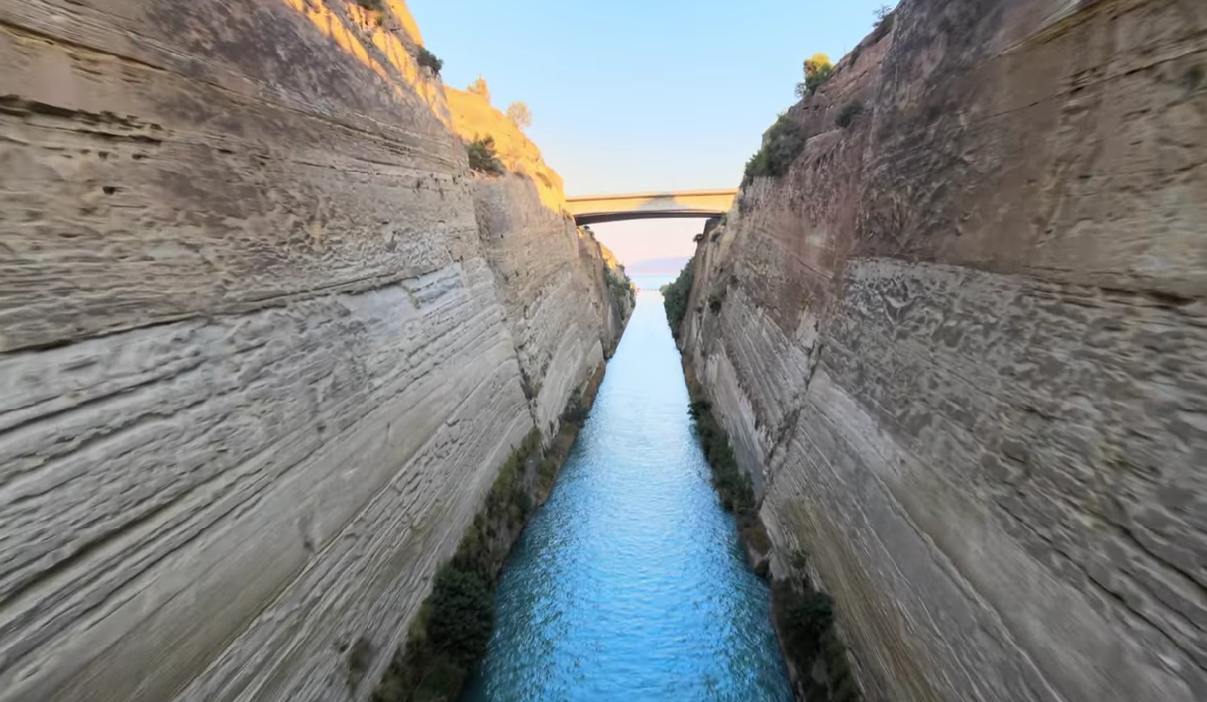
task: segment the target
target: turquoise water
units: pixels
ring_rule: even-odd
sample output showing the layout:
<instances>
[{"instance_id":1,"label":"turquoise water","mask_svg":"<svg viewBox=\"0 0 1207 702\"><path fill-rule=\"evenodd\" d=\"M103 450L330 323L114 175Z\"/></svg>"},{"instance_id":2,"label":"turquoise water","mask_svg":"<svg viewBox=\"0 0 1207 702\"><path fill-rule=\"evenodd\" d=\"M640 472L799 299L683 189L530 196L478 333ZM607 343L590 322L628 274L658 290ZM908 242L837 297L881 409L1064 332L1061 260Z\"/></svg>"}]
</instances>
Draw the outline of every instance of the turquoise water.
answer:
<instances>
[{"instance_id":1,"label":"turquoise water","mask_svg":"<svg viewBox=\"0 0 1207 702\"><path fill-rule=\"evenodd\" d=\"M658 292L641 292L633 316L607 372L591 413L546 505L533 517L507 562L498 587L497 625L484 665L464 697L470 702L642 702L648 700L787 702L793 699L769 619L768 587L745 564L732 518L723 511L708 480L708 467L693 436L683 375Z\"/></svg>"}]
</instances>

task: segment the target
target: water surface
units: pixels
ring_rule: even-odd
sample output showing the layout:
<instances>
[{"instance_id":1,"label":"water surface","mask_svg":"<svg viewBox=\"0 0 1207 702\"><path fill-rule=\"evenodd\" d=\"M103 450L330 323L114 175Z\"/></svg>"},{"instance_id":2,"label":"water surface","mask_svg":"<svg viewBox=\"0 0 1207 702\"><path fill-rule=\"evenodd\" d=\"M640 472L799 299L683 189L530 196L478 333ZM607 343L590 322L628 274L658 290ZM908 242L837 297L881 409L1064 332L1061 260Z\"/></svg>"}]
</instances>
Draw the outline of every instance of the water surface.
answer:
<instances>
[{"instance_id":1,"label":"water surface","mask_svg":"<svg viewBox=\"0 0 1207 702\"><path fill-rule=\"evenodd\" d=\"M745 565L732 517L724 512L708 479L708 467L693 435L683 374L658 292L640 292L635 313L612 360L589 417L549 499L527 527L504 568L498 590L497 626L484 665L465 696L468 702L641 702L648 700L790 702L792 694L768 618L768 587Z\"/></svg>"}]
</instances>

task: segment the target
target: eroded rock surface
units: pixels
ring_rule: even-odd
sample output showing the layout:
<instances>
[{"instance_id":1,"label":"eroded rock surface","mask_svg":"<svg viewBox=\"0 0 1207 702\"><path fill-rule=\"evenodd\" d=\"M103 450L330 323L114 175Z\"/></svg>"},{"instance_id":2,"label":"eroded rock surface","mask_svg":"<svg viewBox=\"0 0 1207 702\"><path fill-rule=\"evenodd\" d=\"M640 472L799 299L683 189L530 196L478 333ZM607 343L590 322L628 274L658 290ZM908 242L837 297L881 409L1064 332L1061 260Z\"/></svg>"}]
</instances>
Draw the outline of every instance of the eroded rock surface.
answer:
<instances>
[{"instance_id":1,"label":"eroded rock surface","mask_svg":"<svg viewBox=\"0 0 1207 702\"><path fill-rule=\"evenodd\" d=\"M515 174L485 181L471 176L438 80L413 60L419 33L399 0L376 14L337 0L0 1L0 602L0 700L121 702L364 699L403 635L437 565L450 554L512 448L538 423L547 434L571 393L595 371L622 328L626 312L610 305L599 246L540 200L531 181ZM350 676L348 652L368 647L369 671Z\"/></svg>"},{"instance_id":2,"label":"eroded rock surface","mask_svg":"<svg viewBox=\"0 0 1207 702\"><path fill-rule=\"evenodd\" d=\"M684 330L686 349L764 498L762 514L780 554L805 547L821 584L836 597L840 624L870 700L1063 701L1207 700L1207 144L1207 4L1186 0L1069 2L904 0L891 35L841 62L832 81L788 113L810 135L804 151L783 180L759 179L745 188L725 227L702 243L696 257L695 288ZM834 124L839 110L856 99L867 107L847 130Z\"/></svg>"}]
</instances>

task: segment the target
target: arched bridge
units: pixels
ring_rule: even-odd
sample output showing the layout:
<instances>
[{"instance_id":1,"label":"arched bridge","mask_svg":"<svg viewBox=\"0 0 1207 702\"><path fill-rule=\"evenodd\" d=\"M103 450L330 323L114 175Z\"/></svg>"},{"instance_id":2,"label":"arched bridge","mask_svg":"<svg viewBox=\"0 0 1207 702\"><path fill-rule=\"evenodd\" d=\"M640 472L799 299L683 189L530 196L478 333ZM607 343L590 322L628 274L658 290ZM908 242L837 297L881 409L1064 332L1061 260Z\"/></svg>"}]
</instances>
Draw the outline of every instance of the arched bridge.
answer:
<instances>
[{"instance_id":1,"label":"arched bridge","mask_svg":"<svg viewBox=\"0 0 1207 702\"><path fill-rule=\"evenodd\" d=\"M737 193L736 189L722 190L709 190L578 196L567 198L567 207L579 226L608 222L643 219L668 218L707 218L718 217L729 210Z\"/></svg>"}]
</instances>

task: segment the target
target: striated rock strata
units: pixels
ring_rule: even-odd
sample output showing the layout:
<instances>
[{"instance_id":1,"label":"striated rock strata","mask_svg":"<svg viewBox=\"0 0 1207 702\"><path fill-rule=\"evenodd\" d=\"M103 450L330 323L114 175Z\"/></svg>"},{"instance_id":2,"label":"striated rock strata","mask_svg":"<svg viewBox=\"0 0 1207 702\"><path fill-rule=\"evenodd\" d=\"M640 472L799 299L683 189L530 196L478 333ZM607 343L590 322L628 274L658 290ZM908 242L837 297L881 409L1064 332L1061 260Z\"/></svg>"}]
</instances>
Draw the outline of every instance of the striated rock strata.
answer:
<instances>
[{"instance_id":1,"label":"striated rock strata","mask_svg":"<svg viewBox=\"0 0 1207 702\"><path fill-rule=\"evenodd\" d=\"M903 0L891 34L841 61L831 82L787 113L809 138L785 177L754 179L721 229L703 241L695 257L695 284L683 332L685 350L762 495L762 515L780 556L805 548L816 577L837 600L839 621L869 699L907 702L1207 700L1207 131L1207 3L1190 1ZM846 129L836 125L836 115L856 100L866 108Z\"/></svg>"},{"instance_id":2,"label":"striated rock strata","mask_svg":"<svg viewBox=\"0 0 1207 702\"><path fill-rule=\"evenodd\" d=\"M130 702L364 699L396 649L438 563L449 556L506 456L537 425L549 437L570 394L595 373L621 331L627 311L611 305L603 252L524 177L472 178L439 79L414 62L419 34L400 0L388 0L377 13L337 0L0 1L0 384L0 700ZM362 683L349 685L344 650L364 640L372 651Z\"/></svg>"}]
</instances>

